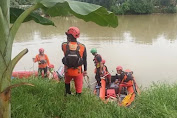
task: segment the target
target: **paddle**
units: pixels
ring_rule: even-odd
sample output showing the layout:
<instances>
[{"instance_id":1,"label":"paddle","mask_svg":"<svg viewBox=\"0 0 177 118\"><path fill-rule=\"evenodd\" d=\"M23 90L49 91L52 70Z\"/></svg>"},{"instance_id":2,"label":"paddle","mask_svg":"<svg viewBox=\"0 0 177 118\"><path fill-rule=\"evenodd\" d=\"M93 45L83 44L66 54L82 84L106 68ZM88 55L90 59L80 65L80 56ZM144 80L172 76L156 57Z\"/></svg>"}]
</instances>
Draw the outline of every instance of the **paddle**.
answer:
<instances>
[{"instance_id":1,"label":"paddle","mask_svg":"<svg viewBox=\"0 0 177 118\"><path fill-rule=\"evenodd\" d=\"M126 106L130 100L132 95L134 92L131 93L126 96L124 96L126 97L122 100L121 105Z\"/></svg>"}]
</instances>

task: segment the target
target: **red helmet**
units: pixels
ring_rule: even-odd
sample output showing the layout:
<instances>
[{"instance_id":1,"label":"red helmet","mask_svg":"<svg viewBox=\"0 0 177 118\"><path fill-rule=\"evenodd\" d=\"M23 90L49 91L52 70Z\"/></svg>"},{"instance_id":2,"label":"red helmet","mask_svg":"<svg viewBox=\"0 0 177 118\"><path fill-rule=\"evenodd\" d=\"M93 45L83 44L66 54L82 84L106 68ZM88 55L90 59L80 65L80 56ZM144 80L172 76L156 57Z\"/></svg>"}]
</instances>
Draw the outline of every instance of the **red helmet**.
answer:
<instances>
[{"instance_id":1,"label":"red helmet","mask_svg":"<svg viewBox=\"0 0 177 118\"><path fill-rule=\"evenodd\" d=\"M72 34L74 38L79 38L80 34L80 30L76 27L70 27L66 33L67 34Z\"/></svg>"},{"instance_id":2,"label":"red helmet","mask_svg":"<svg viewBox=\"0 0 177 118\"><path fill-rule=\"evenodd\" d=\"M122 66L117 66L116 68L117 72L119 70L123 70Z\"/></svg>"},{"instance_id":3,"label":"red helmet","mask_svg":"<svg viewBox=\"0 0 177 118\"><path fill-rule=\"evenodd\" d=\"M41 48L40 47L39 52L44 52L44 50L45 49Z\"/></svg>"},{"instance_id":4,"label":"red helmet","mask_svg":"<svg viewBox=\"0 0 177 118\"><path fill-rule=\"evenodd\" d=\"M102 58L102 63L105 64L105 60L103 59Z\"/></svg>"},{"instance_id":5,"label":"red helmet","mask_svg":"<svg viewBox=\"0 0 177 118\"><path fill-rule=\"evenodd\" d=\"M54 68L54 65L53 64L49 64L49 68Z\"/></svg>"}]
</instances>

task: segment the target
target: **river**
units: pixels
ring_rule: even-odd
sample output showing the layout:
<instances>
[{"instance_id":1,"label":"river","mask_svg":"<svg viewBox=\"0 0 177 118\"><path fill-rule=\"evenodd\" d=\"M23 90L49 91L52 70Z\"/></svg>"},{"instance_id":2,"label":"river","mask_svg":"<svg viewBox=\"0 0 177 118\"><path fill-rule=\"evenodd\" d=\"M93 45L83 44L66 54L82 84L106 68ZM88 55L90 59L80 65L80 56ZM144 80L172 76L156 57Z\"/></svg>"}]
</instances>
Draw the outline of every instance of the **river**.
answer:
<instances>
[{"instance_id":1,"label":"river","mask_svg":"<svg viewBox=\"0 0 177 118\"><path fill-rule=\"evenodd\" d=\"M66 41L66 37L65 32L71 26L76 26L80 29L81 33L80 37L78 41L86 45L88 57L88 74L92 82L94 82L94 70L93 57L90 52L91 48L97 48L99 55L100 53L105 60L109 71L113 70L112 74L115 74L116 70L115 69L117 65L121 65L125 69L131 69L134 73L135 78L139 86L146 87L150 86L154 82L163 82L172 83L177 82L177 18L177 14L154 14L150 15L132 15L118 16L119 20L119 25L117 28L103 27L99 26L94 23L90 22L85 22L81 20L74 17L62 17L52 18L56 26L57 27L49 26L44 26L36 23L32 21L22 24L15 38L13 46L12 57L18 54L22 49L27 48L30 50L19 62L16 66L14 70L16 71L23 70L37 70L37 63L33 65L32 59L38 53L38 49L42 47L45 51L49 58L51 63L55 65L56 71L62 64L61 60L63 56L63 51L62 53L61 46L62 42Z\"/></svg>"}]
</instances>

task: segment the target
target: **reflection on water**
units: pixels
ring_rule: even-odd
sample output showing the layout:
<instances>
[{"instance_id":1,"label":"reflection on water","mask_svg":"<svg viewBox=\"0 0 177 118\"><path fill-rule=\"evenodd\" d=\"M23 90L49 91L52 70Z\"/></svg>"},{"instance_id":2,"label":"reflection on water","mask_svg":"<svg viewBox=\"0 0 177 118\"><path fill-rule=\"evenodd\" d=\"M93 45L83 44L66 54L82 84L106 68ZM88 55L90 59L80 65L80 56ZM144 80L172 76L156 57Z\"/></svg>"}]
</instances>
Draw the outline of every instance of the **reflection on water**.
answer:
<instances>
[{"instance_id":1,"label":"reflection on water","mask_svg":"<svg viewBox=\"0 0 177 118\"><path fill-rule=\"evenodd\" d=\"M55 23L57 27L48 26L44 26L37 24L33 22L23 23L16 37L15 42L13 46L13 57L20 51L25 48L29 48L29 53L19 62L15 68L15 70L30 70L37 69L37 63L33 67L32 59L38 52L38 48L42 47L45 49L45 53L49 56L51 63L55 64L56 70L61 64L62 66L61 60L63 56L63 52L61 50L61 46L62 42L66 41L66 37L64 33L70 26L76 26L80 28L81 32L81 36L78 40L86 45L88 54L88 71L90 78L94 78L93 72L94 68L93 61L93 57L90 53L90 49L94 47L98 49L98 53L100 53L105 60L109 70L114 70L113 74L115 73L115 69L117 65L122 65L125 69L128 68L134 71L135 76L138 84L145 86L147 86L153 81L162 81L175 82L177 74L176 72L177 68L177 52L176 54L177 46L177 33L174 31L177 31L177 15L171 14L159 14L155 15L135 15L119 16L119 26L116 28L101 27L95 24L90 22L86 23L73 17L61 18L51 18Z\"/></svg>"}]
</instances>

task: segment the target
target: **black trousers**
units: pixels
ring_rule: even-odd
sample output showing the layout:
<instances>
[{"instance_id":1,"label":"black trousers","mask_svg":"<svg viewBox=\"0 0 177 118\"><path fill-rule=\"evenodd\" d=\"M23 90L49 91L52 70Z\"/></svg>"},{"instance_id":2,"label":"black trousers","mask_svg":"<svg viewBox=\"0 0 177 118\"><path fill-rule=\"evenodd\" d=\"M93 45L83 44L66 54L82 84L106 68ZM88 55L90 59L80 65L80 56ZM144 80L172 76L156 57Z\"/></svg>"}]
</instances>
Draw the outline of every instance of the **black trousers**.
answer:
<instances>
[{"instance_id":1,"label":"black trousers","mask_svg":"<svg viewBox=\"0 0 177 118\"><path fill-rule=\"evenodd\" d=\"M38 76L42 76L42 71L44 71L44 77L47 77L47 67L45 68L38 68Z\"/></svg>"},{"instance_id":2,"label":"black trousers","mask_svg":"<svg viewBox=\"0 0 177 118\"><path fill-rule=\"evenodd\" d=\"M100 68L97 68L97 69L96 73L95 78L98 84L98 86L101 86L101 82L100 73Z\"/></svg>"}]
</instances>

